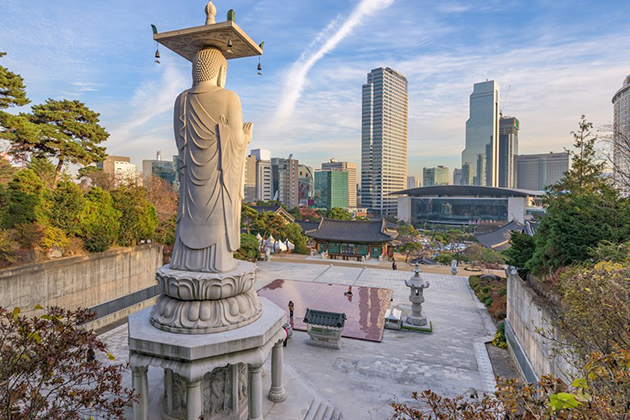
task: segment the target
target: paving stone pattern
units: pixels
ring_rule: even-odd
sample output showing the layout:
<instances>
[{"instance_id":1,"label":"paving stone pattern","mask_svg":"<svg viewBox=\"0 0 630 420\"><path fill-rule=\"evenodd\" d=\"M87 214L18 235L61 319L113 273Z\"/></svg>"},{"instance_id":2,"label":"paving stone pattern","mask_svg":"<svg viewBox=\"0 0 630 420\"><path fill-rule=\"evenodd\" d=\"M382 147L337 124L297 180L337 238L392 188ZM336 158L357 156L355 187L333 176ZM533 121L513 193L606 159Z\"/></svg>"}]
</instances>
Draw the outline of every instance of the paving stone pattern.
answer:
<instances>
[{"instance_id":1,"label":"paving stone pattern","mask_svg":"<svg viewBox=\"0 0 630 420\"><path fill-rule=\"evenodd\" d=\"M287 400L276 405L265 399L265 420L302 420L314 399L329 402L340 410L346 420L389 419L393 413L389 405L393 401L411 401L411 392L429 389L446 396L460 395L474 389L480 391L488 390L487 366L479 366L475 350L482 338L488 336L490 327L484 319L485 309L476 306L476 300L469 287L467 277L436 274L424 274L431 284L424 292L423 312L433 324L434 332L430 335L405 331L385 330L382 343L343 338L342 350L336 350L309 346L305 344L308 337L305 332L295 331L285 350L285 382L287 386ZM331 283L367 287L387 288L393 291L391 305L406 312L410 311L409 290L403 283L412 273L408 272L359 267L334 267L323 265L277 262L258 262L256 289L260 289L276 279ZM123 325L102 335L119 361L127 361L127 326ZM157 399L162 392L161 369L149 368L151 418L158 418ZM130 387L130 374L126 374L124 383ZM266 390L269 385L269 373L264 378Z\"/></svg>"}]
</instances>

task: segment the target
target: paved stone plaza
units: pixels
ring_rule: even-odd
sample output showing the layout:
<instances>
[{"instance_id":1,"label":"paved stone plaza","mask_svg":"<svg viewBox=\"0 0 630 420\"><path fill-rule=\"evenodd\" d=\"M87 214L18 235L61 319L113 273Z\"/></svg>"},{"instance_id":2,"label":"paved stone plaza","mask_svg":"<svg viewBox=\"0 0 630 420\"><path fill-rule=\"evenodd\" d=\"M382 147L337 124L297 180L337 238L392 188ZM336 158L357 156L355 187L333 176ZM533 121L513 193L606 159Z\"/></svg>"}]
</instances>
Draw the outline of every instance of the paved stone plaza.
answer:
<instances>
[{"instance_id":1,"label":"paved stone plaza","mask_svg":"<svg viewBox=\"0 0 630 420\"><path fill-rule=\"evenodd\" d=\"M393 399L408 400L412 391L431 389L442 395L454 396L472 389L488 391L494 386L492 369L485 349L484 340L494 333L494 327L485 309L476 299L468 286L467 277L436 274L424 274L431 285L424 291L426 299L422 310L432 322L434 331L431 335L402 331L385 330L382 343L345 339L341 350L324 349L305 345L307 333L295 331L284 352L287 401L276 405L265 399L264 413L267 420L301 420L314 399L329 402L341 411L346 420L390 419L392 412L388 405ZM393 290L392 306L409 312L408 289L404 283L411 272L367 268L279 262L259 262L255 288L259 289L278 278L293 280L386 288ZM127 340L126 325L102 335L120 361L127 360ZM161 394L162 372L156 368L149 368L149 386L151 390L151 418L158 418L157 397ZM266 367L265 388L269 389L270 377L269 362ZM130 374L125 379L127 387L131 383Z\"/></svg>"}]
</instances>

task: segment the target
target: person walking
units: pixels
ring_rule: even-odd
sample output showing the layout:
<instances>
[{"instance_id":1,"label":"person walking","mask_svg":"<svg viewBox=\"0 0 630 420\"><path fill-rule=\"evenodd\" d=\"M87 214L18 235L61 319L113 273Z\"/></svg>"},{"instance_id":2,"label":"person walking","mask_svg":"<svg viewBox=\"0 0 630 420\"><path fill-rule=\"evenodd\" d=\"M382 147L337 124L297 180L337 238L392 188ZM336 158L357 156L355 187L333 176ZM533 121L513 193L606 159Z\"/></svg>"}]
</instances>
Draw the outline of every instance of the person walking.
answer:
<instances>
[{"instance_id":1,"label":"person walking","mask_svg":"<svg viewBox=\"0 0 630 420\"><path fill-rule=\"evenodd\" d=\"M397 269L397 265L395 259L392 263L392 268L395 272Z\"/></svg>"},{"instance_id":2,"label":"person walking","mask_svg":"<svg viewBox=\"0 0 630 420\"><path fill-rule=\"evenodd\" d=\"M291 301L289 301L288 306L291 320L293 318L294 314L294 303Z\"/></svg>"}]
</instances>

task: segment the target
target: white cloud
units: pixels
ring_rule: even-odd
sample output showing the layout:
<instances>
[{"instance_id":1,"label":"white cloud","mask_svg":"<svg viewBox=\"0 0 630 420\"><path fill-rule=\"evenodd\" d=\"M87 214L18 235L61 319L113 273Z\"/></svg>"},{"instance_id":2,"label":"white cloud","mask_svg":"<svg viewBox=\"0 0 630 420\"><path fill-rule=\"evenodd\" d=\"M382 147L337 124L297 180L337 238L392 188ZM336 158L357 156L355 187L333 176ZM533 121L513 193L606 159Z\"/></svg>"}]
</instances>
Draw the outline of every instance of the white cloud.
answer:
<instances>
[{"instance_id":1,"label":"white cloud","mask_svg":"<svg viewBox=\"0 0 630 420\"><path fill-rule=\"evenodd\" d=\"M395 0L361 0L338 30L330 35L316 51L312 52L310 51L316 44L325 39L327 34L332 31L337 20L333 21L322 31L318 35L313 42L302 55L293 65L286 79L283 97L281 99L277 114L281 121L291 116L297 103L300 98L305 87L307 76L312 67L328 53L334 50L339 43L345 38L368 17L380 10L387 8L393 4Z\"/></svg>"},{"instance_id":2,"label":"white cloud","mask_svg":"<svg viewBox=\"0 0 630 420\"><path fill-rule=\"evenodd\" d=\"M143 82L136 90L128 103L120 107L128 111L123 116L116 118L109 125L113 126L108 144L109 150L129 150L130 145L133 145L133 149L140 156L146 156L150 140L154 140L149 150L162 148L154 142L161 139L164 143L165 138L171 138L172 122L172 109L176 96L189 86L191 78L169 62L160 65L161 77Z\"/></svg>"}]
</instances>

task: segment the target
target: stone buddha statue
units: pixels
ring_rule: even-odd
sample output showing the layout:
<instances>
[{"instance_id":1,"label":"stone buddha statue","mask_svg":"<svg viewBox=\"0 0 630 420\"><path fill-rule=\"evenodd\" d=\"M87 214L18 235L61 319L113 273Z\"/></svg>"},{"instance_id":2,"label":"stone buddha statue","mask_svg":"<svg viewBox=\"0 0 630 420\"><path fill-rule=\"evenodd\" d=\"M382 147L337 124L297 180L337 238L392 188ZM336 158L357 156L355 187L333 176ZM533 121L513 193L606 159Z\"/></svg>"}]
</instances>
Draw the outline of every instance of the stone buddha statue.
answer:
<instances>
[{"instance_id":1,"label":"stone buddha statue","mask_svg":"<svg viewBox=\"0 0 630 420\"><path fill-rule=\"evenodd\" d=\"M170 269L203 272L224 272L232 270L237 265L232 253L240 247L240 232L241 202L243 198L244 166L247 146L251 139L253 126L251 122L243 124L240 98L233 92L225 88L227 61L217 48L208 47L197 52L193 65L193 86L179 95L175 101L174 116L175 139L179 153L178 168L180 180L179 204L177 217L176 240L170 264Z\"/></svg>"}]
</instances>

